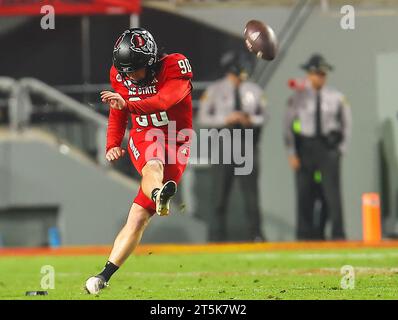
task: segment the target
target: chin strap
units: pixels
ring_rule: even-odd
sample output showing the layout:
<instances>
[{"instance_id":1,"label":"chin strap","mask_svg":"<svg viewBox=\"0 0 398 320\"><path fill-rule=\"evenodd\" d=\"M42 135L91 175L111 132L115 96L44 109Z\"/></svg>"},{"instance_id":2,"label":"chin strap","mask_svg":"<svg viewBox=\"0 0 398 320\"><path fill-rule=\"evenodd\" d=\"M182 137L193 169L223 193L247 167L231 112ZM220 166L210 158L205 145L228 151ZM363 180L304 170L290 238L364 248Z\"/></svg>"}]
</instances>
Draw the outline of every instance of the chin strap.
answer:
<instances>
[{"instance_id":1,"label":"chin strap","mask_svg":"<svg viewBox=\"0 0 398 320\"><path fill-rule=\"evenodd\" d=\"M157 69L148 67L147 70L147 74L145 78L141 80L137 81L135 81L127 77L126 77L125 73L120 73L124 84L128 81L129 81L135 85L138 86L143 86L150 85L152 82L154 78L156 73L156 70Z\"/></svg>"}]
</instances>

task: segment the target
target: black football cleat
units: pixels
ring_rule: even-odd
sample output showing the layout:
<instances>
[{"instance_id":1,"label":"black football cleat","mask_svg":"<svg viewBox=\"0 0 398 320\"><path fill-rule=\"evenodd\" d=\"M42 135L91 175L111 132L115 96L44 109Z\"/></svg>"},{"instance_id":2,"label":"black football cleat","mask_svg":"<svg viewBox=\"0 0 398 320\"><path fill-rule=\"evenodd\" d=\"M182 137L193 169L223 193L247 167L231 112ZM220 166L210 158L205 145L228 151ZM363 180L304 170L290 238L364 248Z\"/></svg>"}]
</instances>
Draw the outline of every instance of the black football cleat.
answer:
<instances>
[{"instance_id":1,"label":"black football cleat","mask_svg":"<svg viewBox=\"0 0 398 320\"><path fill-rule=\"evenodd\" d=\"M170 202L171 198L176 194L177 190L177 184L173 181L171 180L166 182L163 186L158 192L157 194L155 204L156 202L156 213L160 216L166 216L169 214Z\"/></svg>"}]
</instances>

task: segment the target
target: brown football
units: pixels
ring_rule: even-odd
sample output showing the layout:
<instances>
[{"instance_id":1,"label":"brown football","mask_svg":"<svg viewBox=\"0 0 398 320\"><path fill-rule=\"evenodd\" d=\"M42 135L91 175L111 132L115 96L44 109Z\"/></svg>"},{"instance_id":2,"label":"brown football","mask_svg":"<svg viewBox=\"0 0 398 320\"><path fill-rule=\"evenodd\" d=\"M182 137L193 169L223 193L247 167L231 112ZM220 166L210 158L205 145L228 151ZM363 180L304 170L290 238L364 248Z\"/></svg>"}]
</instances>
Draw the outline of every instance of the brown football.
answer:
<instances>
[{"instance_id":1,"label":"brown football","mask_svg":"<svg viewBox=\"0 0 398 320\"><path fill-rule=\"evenodd\" d=\"M277 39L275 33L271 27L264 23L260 21L256 20L250 20L246 25L244 32L245 42L247 47L249 51L254 53L259 58L266 60L273 60L277 53L277 46L278 48Z\"/></svg>"}]
</instances>

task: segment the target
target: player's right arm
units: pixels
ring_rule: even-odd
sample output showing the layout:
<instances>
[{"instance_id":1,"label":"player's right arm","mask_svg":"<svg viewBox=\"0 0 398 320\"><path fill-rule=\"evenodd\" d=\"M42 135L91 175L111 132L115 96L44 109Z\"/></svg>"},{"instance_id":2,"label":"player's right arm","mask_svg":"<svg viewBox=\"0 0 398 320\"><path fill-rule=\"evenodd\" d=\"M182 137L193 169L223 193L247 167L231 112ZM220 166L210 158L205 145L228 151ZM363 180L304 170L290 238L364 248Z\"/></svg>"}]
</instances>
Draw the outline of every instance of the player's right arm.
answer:
<instances>
[{"instance_id":1,"label":"player's right arm","mask_svg":"<svg viewBox=\"0 0 398 320\"><path fill-rule=\"evenodd\" d=\"M119 110L120 109L109 108L109 114L107 132L106 157L107 161L112 161L117 160L125 154L125 151L121 147L128 121L128 116L129 112L125 109ZM128 90L124 86L121 78L118 74L117 70L113 66L110 71L110 82L114 90L123 96L127 101L128 97Z\"/></svg>"}]
</instances>

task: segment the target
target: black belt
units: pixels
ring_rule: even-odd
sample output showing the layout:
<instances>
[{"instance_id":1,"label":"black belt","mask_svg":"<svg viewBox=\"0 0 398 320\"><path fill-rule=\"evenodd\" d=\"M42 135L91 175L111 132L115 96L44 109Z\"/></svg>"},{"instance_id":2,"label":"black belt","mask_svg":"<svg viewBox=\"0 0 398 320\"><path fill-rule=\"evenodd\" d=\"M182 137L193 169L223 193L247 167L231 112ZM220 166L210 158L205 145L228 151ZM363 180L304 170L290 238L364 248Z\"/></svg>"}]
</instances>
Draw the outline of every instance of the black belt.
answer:
<instances>
[{"instance_id":1,"label":"black belt","mask_svg":"<svg viewBox=\"0 0 398 320\"><path fill-rule=\"evenodd\" d=\"M317 143L321 142L325 144L328 148L335 149L338 147L343 140L343 135L341 131L331 131L329 134L320 136L308 136L298 135L297 138L301 141L305 143L310 143L312 142Z\"/></svg>"}]
</instances>

